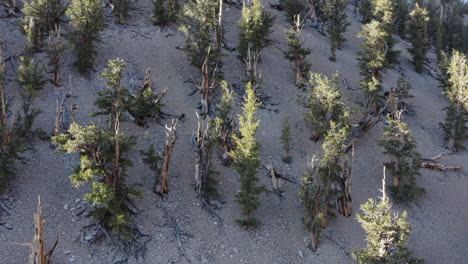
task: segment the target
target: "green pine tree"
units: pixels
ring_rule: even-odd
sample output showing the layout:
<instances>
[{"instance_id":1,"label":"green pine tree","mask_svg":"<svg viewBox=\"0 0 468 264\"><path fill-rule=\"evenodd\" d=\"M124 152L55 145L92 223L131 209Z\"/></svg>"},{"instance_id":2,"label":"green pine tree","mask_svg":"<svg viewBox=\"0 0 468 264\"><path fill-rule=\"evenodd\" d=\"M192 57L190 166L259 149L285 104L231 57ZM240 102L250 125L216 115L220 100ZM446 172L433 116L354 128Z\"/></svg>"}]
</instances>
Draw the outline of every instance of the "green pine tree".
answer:
<instances>
[{"instance_id":1,"label":"green pine tree","mask_svg":"<svg viewBox=\"0 0 468 264\"><path fill-rule=\"evenodd\" d=\"M367 234L367 248L359 250L354 249L354 255L357 259L358 263L363 264L397 263L420 264L424 263L423 260L412 257L412 252L407 249L407 240L410 233L411 229L408 223L407 214L405 210L401 216L393 212L392 205L385 193L385 182L382 189L383 195L379 204L371 197L365 204L361 205L362 215L357 215L358 220Z\"/></svg>"},{"instance_id":2,"label":"green pine tree","mask_svg":"<svg viewBox=\"0 0 468 264\"><path fill-rule=\"evenodd\" d=\"M307 4L308 4L306 0L282 0L281 3L283 7L285 12L285 16L291 23L295 23L296 17L297 16L303 17L308 14L307 13L308 9Z\"/></svg>"},{"instance_id":3,"label":"green pine tree","mask_svg":"<svg viewBox=\"0 0 468 264\"><path fill-rule=\"evenodd\" d=\"M415 138L412 136L407 124L402 121L398 118L394 119L389 118L388 123L390 124L383 128L383 136L377 143L385 149L384 154L389 155L392 160L384 165L389 168L392 176L392 185L390 188L392 194L397 201L401 201L403 202L410 201L420 196L424 193L424 189L416 185L416 177L420 175L419 170L420 166L421 156L417 151Z\"/></svg>"},{"instance_id":4,"label":"green pine tree","mask_svg":"<svg viewBox=\"0 0 468 264\"><path fill-rule=\"evenodd\" d=\"M113 0L113 5L114 5L113 9L113 13L114 15L117 19L118 23L123 24L125 24L126 19L129 17L129 12L133 9L133 0Z\"/></svg>"},{"instance_id":5,"label":"green pine tree","mask_svg":"<svg viewBox=\"0 0 468 264\"><path fill-rule=\"evenodd\" d=\"M242 207L242 211L244 218L235 222L247 228L257 228L261 223L254 217L254 213L260 205L258 196L265 190L264 186L257 186L259 180L257 176L258 169L260 164L259 147L256 137L257 130L260 122L256 119L255 114L259 105L254 90L249 82L246 87L246 93L245 102L243 108L243 115L239 115L239 126L240 136L233 135L237 148L230 153L234 161L234 166L240 177L241 191L236 194L236 200Z\"/></svg>"},{"instance_id":6,"label":"green pine tree","mask_svg":"<svg viewBox=\"0 0 468 264\"><path fill-rule=\"evenodd\" d=\"M396 31L401 38L404 39L406 38L407 28L407 22L409 19L409 6L408 1L404 0L397 0L395 6L395 20L394 24L396 29Z\"/></svg>"},{"instance_id":7,"label":"green pine tree","mask_svg":"<svg viewBox=\"0 0 468 264\"><path fill-rule=\"evenodd\" d=\"M212 127L214 130L216 135L214 137L215 142L220 145L223 149L223 153L222 158L224 165L229 165L232 160L230 153L235 146L235 143L233 139L233 131L235 127L234 121L232 115L232 110L234 105L235 99L235 95L233 90L229 88L228 84L225 80L221 82L221 87L223 91L220 104L218 104L217 109L218 109L217 114L214 120L213 119L214 124Z\"/></svg>"},{"instance_id":8,"label":"green pine tree","mask_svg":"<svg viewBox=\"0 0 468 264\"><path fill-rule=\"evenodd\" d=\"M398 62L399 51L393 49L397 41L392 36L395 30L394 23L395 18L394 9L395 3L391 0L373 0L373 16L375 20L379 22L378 24L381 30L386 31L385 40L386 45L385 50L385 67L390 67Z\"/></svg>"},{"instance_id":9,"label":"green pine tree","mask_svg":"<svg viewBox=\"0 0 468 264\"><path fill-rule=\"evenodd\" d=\"M239 42L238 49L241 60L246 60L248 56L249 50L254 53L259 54L263 48L267 46L267 37L271 31L275 17L263 9L263 6L260 0L252 0L252 2L248 1L246 3L242 10L242 16L238 23L239 33Z\"/></svg>"},{"instance_id":10,"label":"green pine tree","mask_svg":"<svg viewBox=\"0 0 468 264\"><path fill-rule=\"evenodd\" d=\"M348 4L348 0L331 0L326 3L324 10L325 15L328 27L327 26L328 32L331 38L331 54L329 58L331 61L335 61L336 57L335 53L336 49L341 49L342 42L346 41L343 35L350 24L347 18L347 15L345 11Z\"/></svg>"},{"instance_id":11,"label":"green pine tree","mask_svg":"<svg viewBox=\"0 0 468 264\"><path fill-rule=\"evenodd\" d=\"M410 14L411 19L409 25L409 30L410 40L412 47L408 50L412 55L413 59L413 63L415 67L416 72L421 73L426 59L426 54L428 50L429 46L428 31L428 25L429 19L427 9L420 7L418 3L416 3L415 7Z\"/></svg>"},{"instance_id":12,"label":"green pine tree","mask_svg":"<svg viewBox=\"0 0 468 264\"><path fill-rule=\"evenodd\" d=\"M70 40L73 45L73 49L76 55L75 65L79 72L83 74L88 72L92 69L95 58L97 54L97 44L101 42L101 32L105 29L104 10L102 1L98 0L78 0L71 2L71 7L67 10L67 14L70 18L73 27L68 35Z\"/></svg>"},{"instance_id":13,"label":"green pine tree","mask_svg":"<svg viewBox=\"0 0 468 264\"><path fill-rule=\"evenodd\" d=\"M282 145L284 153L282 158L283 162L288 163L288 164L292 162L291 150L293 145L293 140L291 136L291 128L290 123L289 116L288 114L283 121L281 134L280 139L280 141Z\"/></svg>"},{"instance_id":14,"label":"green pine tree","mask_svg":"<svg viewBox=\"0 0 468 264\"><path fill-rule=\"evenodd\" d=\"M372 0L359 0L359 13L361 18L360 20L361 22L366 24L372 21L372 12L373 8L372 4Z\"/></svg>"},{"instance_id":15,"label":"green pine tree","mask_svg":"<svg viewBox=\"0 0 468 264\"><path fill-rule=\"evenodd\" d=\"M293 27L286 31L286 36L288 44L288 50L284 54L285 58L289 60L294 63L294 66L296 75L295 82L296 86L301 87L305 86L304 80L306 76L310 69L310 64L306 61L306 57L312 52L309 48L304 48L303 45L304 41L301 38L302 31L303 25L303 21L301 21L300 16L295 16L295 24Z\"/></svg>"},{"instance_id":16,"label":"green pine tree","mask_svg":"<svg viewBox=\"0 0 468 264\"><path fill-rule=\"evenodd\" d=\"M310 88L306 97L300 97L299 102L308 109L304 116L304 120L309 128L314 132L311 138L315 141L319 140L330 128L330 121L338 122L343 119L347 119L349 114L344 104L341 99L342 95L338 85L338 74L335 74L331 80L319 73L311 73L311 77L309 82Z\"/></svg>"},{"instance_id":17,"label":"green pine tree","mask_svg":"<svg viewBox=\"0 0 468 264\"><path fill-rule=\"evenodd\" d=\"M167 25L173 22L176 22L180 7L177 1L178 0L153 0L153 14L151 18L152 22L156 25Z\"/></svg>"},{"instance_id":18,"label":"green pine tree","mask_svg":"<svg viewBox=\"0 0 468 264\"><path fill-rule=\"evenodd\" d=\"M447 112L445 122L443 126L449 142L449 147L452 151L456 151L460 146L462 141L467 138L467 134L466 129L468 121L468 64L466 55L465 55L458 51L454 50L450 59L447 63L444 71L446 74L445 81L441 82L444 87L444 92L451 104L446 109Z\"/></svg>"}]
</instances>

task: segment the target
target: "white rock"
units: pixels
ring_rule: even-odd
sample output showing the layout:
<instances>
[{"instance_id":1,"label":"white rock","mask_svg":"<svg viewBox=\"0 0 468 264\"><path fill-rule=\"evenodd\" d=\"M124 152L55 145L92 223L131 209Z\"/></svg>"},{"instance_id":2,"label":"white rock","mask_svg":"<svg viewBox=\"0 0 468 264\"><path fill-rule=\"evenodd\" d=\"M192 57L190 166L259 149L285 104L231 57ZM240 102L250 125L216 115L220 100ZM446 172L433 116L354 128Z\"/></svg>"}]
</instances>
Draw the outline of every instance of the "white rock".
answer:
<instances>
[{"instance_id":1,"label":"white rock","mask_svg":"<svg viewBox=\"0 0 468 264\"><path fill-rule=\"evenodd\" d=\"M64 209L67 210L68 210L68 204L67 202L64 206Z\"/></svg>"},{"instance_id":2,"label":"white rock","mask_svg":"<svg viewBox=\"0 0 468 264\"><path fill-rule=\"evenodd\" d=\"M64 253L66 255L68 255L72 252L69 250L65 250Z\"/></svg>"}]
</instances>

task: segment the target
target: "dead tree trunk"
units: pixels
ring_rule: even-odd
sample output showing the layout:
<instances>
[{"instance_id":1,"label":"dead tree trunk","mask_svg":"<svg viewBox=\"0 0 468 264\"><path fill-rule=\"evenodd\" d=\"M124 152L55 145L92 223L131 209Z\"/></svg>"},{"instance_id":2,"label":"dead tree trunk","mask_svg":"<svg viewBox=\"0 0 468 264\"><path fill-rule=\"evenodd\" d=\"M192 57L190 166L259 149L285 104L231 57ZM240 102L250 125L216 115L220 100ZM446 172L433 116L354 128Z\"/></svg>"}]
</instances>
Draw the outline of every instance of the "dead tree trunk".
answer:
<instances>
[{"instance_id":1,"label":"dead tree trunk","mask_svg":"<svg viewBox=\"0 0 468 264\"><path fill-rule=\"evenodd\" d=\"M49 264L52 255L58 243L58 240L56 240L52 248L46 253L44 249L45 245L44 240L44 222L42 218L40 196L38 202L38 207L37 212L34 216L35 230L33 240L31 243L21 244L18 245L28 246L31 250L31 253L29 257L28 264Z\"/></svg>"},{"instance_id":2,"label":"dead tree trunk","mask_svg":"<svg viewBox=\"0 0 468 264\"><path fill-rule=\"evenodd\" d=\"M252 52L250 46L247 53L247 58L244 60L246 64L246 72L248 80L251 84L254 90L254 91L259 87L261 80L261 74L262 73L257 70L258 60L259 62L260 53L256 51Z\"/></svg>"},{"instance_id":3,"label":"dead tree trunk","mask_svg":"<svg viewBox=\"0 0 468 264\"><path fill-rule=\"evenodd\" d=\"M207 199L206 194L206 189L208 182L208 175L210 171L211 161L211 144L209 134L209 125L210 121L208 120L204 126L203 121L201 116L196 112L197 117L198 121L197 138L197 146L195 168L195 174L194 178L195 182L195 189L198 197L203 200Z\"/></svg>"},{"instance_id":4,"label":"dead tree trunk","mask_svg":"<svg viewBox=\"0 0 468 264\"><path fill-rule=\"evenodd\" d=\"M354 148L352 152L352 158L350 166L348 163L349 159L349 155L347 153L346 158L343 168L344 166L343 172L341 178L342 183L341 184L341 192L338 197L337 202L338 200L339 211L343 216L347 217L351 216L352 212L352 200L351 196L352 186L351 178L352 174L351 174L353 162L354 162Z\"/></svg>"},{"instance_id":5,"label":"dead tree trunk","mask_svg":"<svg viewBox=\"0 0 468 264\"><path fill-rule=\"evenodd\" d=\"M217 52L216 63L217 65L221 65L222 54L223 36L223 0L219 0L219 7L218 20L218 24L216 30L216 38Z\"/></svg>"},{"instance_id":6,"label":"dead tree trunk","mask_svg":"<svg viewBox=\"0 0 468 264\"><path fill-rule=\"evenodd\" d=\"M67 95L64 95L60 96L59 92L56 92L56 110L55 123L55 127L54 132L55 136L58 136L61 132L61 128L63 127L64 115L64 111L65 111L64 107L66 96Z\"/></svg>"},{"instance_id":7,"label":"dead tree trunk","mask_svg":"<svg viewBox=\"0 0 468 264\"><path fill-rule=\"evenodd\" d=\"M170 126L166 126L166 141L164 150L163 155L163 160L161 168L160 173L156 173L155 184L153 190L156 194L163 195L169 193L168 181L167 181L172 153L174 147L177 139L176 130L177 125L178 121L177 119L173 119Z\"/></svg>"},{"instance_id":8,"label":"dead tree trunk","mask_svg":"<svg viewBox=\"0 0 468 264\"><path fill-rule=\"evenodd\" d=\"M210 49L209 47L208 54L206 57L202 66L202 80L200 85L195 85L201 95L201 115L204 117L210 114L210 94L211 96L210 90L214 89L217 83L216 79L214 77L216 73L216 67L213 72L213 76L210 81L210 79L208 66L209 64L209 59Z\"/></svg>"}]
</instances>

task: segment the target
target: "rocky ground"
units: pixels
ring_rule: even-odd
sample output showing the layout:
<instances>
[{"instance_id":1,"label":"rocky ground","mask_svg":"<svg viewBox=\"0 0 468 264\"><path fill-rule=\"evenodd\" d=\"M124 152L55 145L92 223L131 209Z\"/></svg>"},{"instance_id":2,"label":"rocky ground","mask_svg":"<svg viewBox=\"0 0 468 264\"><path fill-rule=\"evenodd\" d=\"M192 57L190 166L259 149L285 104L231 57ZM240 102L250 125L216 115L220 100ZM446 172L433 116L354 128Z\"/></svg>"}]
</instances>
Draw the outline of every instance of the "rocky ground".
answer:
<instances>
[{"instance_id":1,"label":"rocky ground","mask_svg":"<svg viewBox=\"0 0 468 264\"><path fill-rule=\"evenodd\" d=\"M382 164L386 159L376 141L381 135L381 123L356 142L356 154L352 178L353 215L348 218L337 216L324 232L317 252L311 252L306 246L308 236L301 222L303 212L298 195L298 185L286 184L285 199L280 201L274 194L263 194L257 216L263 224L257 231L244 231L234 221L242 215L234 196L239 189L238 176L234 169L214 163L218 172L219 190L225 203L217 213L222 220L212 216L202 208L194 193L192 181L195 155L190 139L197 125L195 113L200 95L188 96L193 87L190 79L200 80L200 73L190 65L184 53L175 47L184 45L185 40L177 25L164 28L155 27L150 20L152 5L149 0L140 0L127 25L117 25L112 16L108 14L107 28L103 33L103 42L99 47L95 70L89 77L80 76L71 66L73 58L70 50L66 53L62 75L65 84L59 90L72 91L78 104L77 121L81 124L104 122L96 118L91 118L87 115L95 110L93 103L97 91L103 87L103 81L97 77L110 59L121 58L128 62L126 81L141 82L145 70L150 67L153 74L152 78L158 90L169 89L164 101L166 113L186 114L178 129L179 138L174 151L169 181L171 191L164 200L151 191L153 180L151 172L142 162L138 151L153 143L161 150L165 137L163 127L155 122L143 129L128 121L122 129L127 134L139 137L138 144L130 157L136 165L129 171L129 182L142 192L143 198L135 202L141 212L134 219L141 231L151 236L144 258L129 257L128 263L353 263L352 249L365 247L365 233L355 218L361 204L370 198L378 198L381 186ZM46 241L49 246L58 237L59 243L53 257L53 263L117 263L125 256L120 246L105 239L91 246L80 242L80 230L91 220L83 215L76 216L88 187L73 188L68 177L78 163L78 156L56 153L49 141L36 139L32 143L34 149L27 153L28 163L19 167L18 175L5 195L7 204L11 207L11 216L0 210L0 221L8 224L0 227L0 264L27 263L29 249L14 244L30 242L33 234L33 215L37 206L37 197L41 195ZM280 171L297 180L302 176L308 158L320 152L320 143L314 143L308 139L309 133L303 121L303 108L296 103L296 98L303 94L293 85L294 75L291 66L282 53L287 47L284 32L288 25L281 12L265 7L277 16L270 39L272 44L263 50L260 67L263 78L261 90L279 104L278 113L260 109L257 116L261 121L258 135L262 164L267 165L271 162ZM468 238L468 191L468 177L463 173L444 173L423 169L417 183L426 189L426 196L409 205L394 205L397 212L408 211L412 231L409 241L411 250L429 264L452 263L466 263ZM411 103L415 110L415 115L406 117L423 157L430 158L444 151L443 132L439 125L444 119L443 108L448 104L435 79L426 73L418 74L413 70L407 50L408 45L401 41L395 47L401 51L400 71L388 70L384 75L384 86L388 88L395 85L402 71L413 84ZM348 7L351 23L346 35L347 41L337 53L337 63L328 61L329 39L310 26L304 27L305 45L313 50L308 58L313 70L329 76L339 71L341 80L347 79L350 89L341 84L345 100L359 120L361 111L357 103L363 94L357 89L360 77L355 54L363 40L356 38L361 26ZM17 18L0 18L0 32L3 38L6 54L21 55L24 44ZM35 124L51 134L54 126L55 100L56 88L49 84L37 99L37 104L43 111ZM291 120L294 143L292 165L286 165L281 160L282 149L279 140L282 120L289 115ZM236 57L237 53L225 51L223 70L230 85L237 84L243 86L244 66ZM236 23L240 17L241 11L235 7L225 6L226 40L231 43L238 43ZM467 150L445 157L445 164L453 166L464 166L468 159ZM6 85L7 95L14 96L20 87L14 80L12 67L8 64L9 80ZM258 173L262 183L268 187L271 183L265 170ZM180 229L181 238L176 240L174 222ZM236 111L240 110L240 95L238 95ZM429 60L435 62L434 53L429 53ZM45 61L45 54L38 54L38 59Z\"/></svg>"}]
</instances>

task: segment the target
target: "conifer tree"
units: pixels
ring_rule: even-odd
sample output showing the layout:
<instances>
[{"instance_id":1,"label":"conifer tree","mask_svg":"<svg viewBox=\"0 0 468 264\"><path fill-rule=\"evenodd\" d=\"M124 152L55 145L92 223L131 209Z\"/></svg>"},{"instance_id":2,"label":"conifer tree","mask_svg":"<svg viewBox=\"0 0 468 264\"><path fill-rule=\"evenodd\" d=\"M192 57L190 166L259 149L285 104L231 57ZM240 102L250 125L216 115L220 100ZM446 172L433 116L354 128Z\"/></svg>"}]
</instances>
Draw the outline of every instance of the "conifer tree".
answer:
<instances>
[{"instance_id":1,"label":"conifer tree","mask_svg":"<svg viewBox=\"0 0 468 264\"><path fill-rule=\"evenodd\" d=\"M308 4L306 0L282 0L281 3L284 9L286 18L292 23L296 23L296 16L304 17L307 13L308 10L307 5Z\"/></svg>"},{"instance_id":2,"label":"conifer tree","mask_svg":"<svg viewBox=\"0 0 468 264\"><path fill-rule=\"evenodd\" d=\"M176 22L178 13L180 8L179 4L178 4L177 0L153 0L153 14L151 18L152 22L156 25L168 25L169 23Z\"/></svg>"},{"instance_id":3,"label":"conifer tree","mask_svg":"<svg viewBox=\"0 0 468 264\"><path fill-rule=\"evenodd\" d=\"M309 72L310 68L310 64L306 60L306 58L311 52L309 48L304 48L303 45L304 41L301 38L302 31L303 25L303 21L301 21L300 16L295 16L295 24L293 27L286 31L286 36L288 44L288 51L284 52L285 58L293 62L295 70L296 75L295 82L296 86L300 87L304 86L305 75Z\"/></svg>"},{"instance_id":4,"label":"conifer tree","mask_svg":"<svg viewBox=\"0 0 468 264\"><path fill-rule=\"evenodd\" d=\"M49 34L47 54L49 58L49 66L51 66L53 70L53 76L52 81L55 86L60 86L61 84L60 67L61 69L61 61L66 48L61 35L61 30L62 29L58 28Z\"/></svg>"},{"instance_id":5,"label":"conifer tree","mask_svg":"<svg viewBox=\"0 0 468 264\"><path fill-rule=\"evenodd\" d=\"M380 29L386 32L385 39L386 44L385 51L385 62L384 66L389 67L396 63L399 55L399 51L393 49L396 42L392 35L395 32L394 23L395 16L394 11L394 1L390 0L373 0L373 16L375 20L379 22L378 24Z\"/></svg>"},{"instance_id":6,"label":"conifer tree","mask_svg":"<svg viewBox=\"0 0 468 264\"><path fill-rule=\"evenodd\" d=\"M348 4L348 0L331 0L326 3L324 12L328 26L328 32L331 38L331 54L329 58L331 61L335 61L336 57L335 53L336 49L341 49L341 45L346 40L343 35L350 23L347 18L347 15L345 11Z\"/></svg>"},{"instance_id":7,"label":"conifer tree","mask_svg":"<svg viewBox=\"0 0 468 264\"><path fill-rule=\"evenodd\" d=\"M275 18L268 12L263 9L263 6L260 0L252 0L250 1L246 1L242 11L242 16L238 23L239 33L239 44L238 49L240 57L243 61L247 59L249 51L254 53L259 54L263 48L267 46L267 41L266 39L270 32Z\"/></svg>"},{"instance_id":8,"label":"conifer tree","mask_svg":"<svg viewBox=\"0 0 468 264\"><path fill-rule=\"evenodd\" d=\"M359 13L361 18L361 22L366 24L372 21L372 10L373 9L372 4L372 0L359 0Z\"/></svg>"},{"instance_id":9,"label":"conifer tree","mask_svg":"<svg viewBox=\"0 0 468 264\"><path fill-rule=\"evenodd\" d=\"M427 30L429 20L428 13L426 9L421 7L416 3L415 7L410 14L411 19L409 25L409 30L410 40L412 47L408 50L412 55L413 59L413 63L415 67L416 72L422 72L423 66L426 59L426 54L429 48L428 29Z\"/></svg>"},{"instance_id":10,"label":"conifer tree","mask_svg":"<svg viewBox=\"0 0 468 264\"><path fill-rule=\"evenodd\" d=\"M305 114L304 119L307 125L313 132L311 139L315 141L319 140L330 128L330 121L339 122L340 119L348 118L345 106L341 99L341 92L338 85L338 74L334 75L331 80L319 73L311 73L311 77L309 82L310 86L307 96L299 100L301 104L309 110Z\"/></svg>"},{"instance_id":11,"label":"conifer tree","mask_svg":"<svg viewBox=\"0 0 468 264\"><path fill-rule=\"evenodd\" d=\"M397 0L395 6L395 22L394 22L396 29L396 31L401 38L404 39L406 38L407 28L407 22L409 19L409 5L407 1L405 0Z\"/></svg>"},{"instance_id":12,"label":"conifer tree","mask_svg":"<svg viewBox=\"0 0 468 264\"><path fill-rule=\"evenodd\" d=\"M243 108L243 115L239 115L239 126L240 136L233 135L236 143L236 149L230 153L234 161L234 167L240 177L241 191L236 194L236 200L242 207L242 211L244 218L235 222L247 228L257 228L261 223L254 217L254 213L260 205L258 196L265 190L264 186L257 186L258 180L257 174L260 163L259 150L259 143L257 142L256 135L259 124L259 120L256 119L255 114L259 105L252 86L249 82L246 87L246 93L245 102Z\"/></svg>"},{"instance_id":13,"label":"conifer tree","mask_svg":"<svg viewBox=\"0 0 468 264\"><path fill-rule=\"evenodd\" d=\"M92 69L95 58L97 54L97 44L101 42L101 32L105 29L104 18L104 10L102 1L98 0L79 0L75 1L72 1L71 6L67 11L67 15L70 16L71 24L74 27L68 35L69 38L74 47L73 49L76 55L75 65L79 72L83 74L88 72Z\"/></svg>"},{"instance_id":14,"label":"conifer tree","mask_svg":"<svg viewBox=\"0 0 468 264\"><path fill-rule=\"evenodd\" d=\"M60 24L64 19L65 12L67 8L67 5L63 4L62 0L32 0L30 1L25 1L25 5L22 11L24 15L23 19L23 27L26 34L27 44L27 48L32 52L37 52L42 46L42 40L47 36L49 31L53 30L60 25Z\"/></svg>"},{"instance_id":15,"label":"conifer tree","mask_svg":"<svg viewBox=\"0 0 468 264\"><path fill-rule=\"evenodd\" d=\"M419 170L420 166L421 156L417 151L415 138L412 136L407 124L401 121L401 117L397 115L395 119L389 118L388 123L390 124L383 128L383 136L377 143L385 149L384 154L385 154L391 157L391 161L384 165L389 168L392 176L392 186L390 187L391 193L397 201L407 202L417 198L424 193L424 189L416 185L416 176L420 175Z\"/></svg>"},{"instance_id":16,"label":"conifer tree","mask_svg":"<svg viewBox=\"0 0 468 264\"><path fill-rule=\"evenodd\" d=\"M444 87L444 92L451 104L445 109L447 113L443 126L449 142L449 148L453 151L457 151L462 140L466 139L466 128L468 121L468 64L466 56L458 51L454 50L445 71L447 75Z\"/></svg>"},{"instance_id":17,"label":"conifer tree","mask_svg":"<svg viewBox=\"0 0 468 264\"><path fill-rule=\"evenodd\" d=\"M233 131L235 127L234 121L231 115L232 109L234 105L235 95L232 89L230 89L226 81L222 81L221 85L223 92L220 103L217 107L217 115L213 121L214 125L213 127L216 132L216 136L214 136L215 141L223 148L223 152L222 159L224 165L229 165L232 160L230 153L235 147L235 143L233 139Z\"/></svg>"},{"instance_id":18,"label":"conifer tree","mask_svg":"<svg viewBox=\"0 0 468 264\"><path fill-rule=\"evenodd\" d=\"M30 137L41 132L40 130L32 131L32 127L35 119L42 111L34 106L34 101L39 92L43 90L47 81L45 77L45 69L41 66L33 59L29 57L20 57L20 64L17 73L17 80L23 88L21 95L23 103L22 106L22 113L18 116L19 134L24 137Z\"/></svg>"},{"instance_id":19,"label":"conifer tree","mask_svg":"<svg viewBox=\"0 0 468 264\"><path fill-rule=\"evenodd\" d=\"M385 171L384 176L381 201L377 202L371 198L360 207L364 215L357 215L358 220L367 234L367 248L359 250L354 249L354 254L359 264L395 263L423 264L423 260L414 258L411 251L407 249L407 240L411 230L407 218L407 213L405 210L401 216L394 212L391 203L387 197L385 191Z\"/></svg>"},{"instance_id":20,"label":"conifer tree","mask_svg":"<svg viewBox=\"0 0 468 264\"><path fill-rule=\"evenodd\" d=\"M280 139L281 144L282 142L283 151L284 151L282 160L286 163L288 163L288 164L292 162L292 157L290 154L293 142L293 140L291 137L291 128L289 118L287 115L283 121L281 134Z\"/></svg>"},{"instance_id":21,"label":"conifer tree","mask_svg":"<svg viewBox=\"0 0 468 264\"><path fill-rule=\"evenodd\" d=\"M332 203L338 200L340 193L343 191L338 188L349 175L342 173L350 170L341 166L341 159L344 154L348 137L350 133L349 120L340 120L340 122L330 121L330 128L323 143L322 148L324 153L320 159L320 163L317 167L314 160L310 162L302 179L299 193L305 209L306 217L303 218L303 222L310 235L310 248L314 251L316 250L322 230L327 227L329 218L333 215L331 211Z\"/></svg>"},{"instance_id":22,"label":"conifer tree","mask_svg":"<svg viewBox=\"0 0 468 264\"><path fill-rule=\"evenodd\" d=\"M75 173L71 175L70 179L75 186L79 186L86 182L91 184L91 191L84 196L92 205L96 206L91 212L92 216L105 228L115 231L124 238L131 235L129 210L128 202L131 196L137 196L138 192L126 185L127 170L133 163L126 157L135 141L133 137L125 137L120 130L120 125L124 108L124 102L117 95L113 100L112 108L107 113L110 125L108 129L102 129L95 125L87 126L81 126L75 123L71 124L68 134L62 134L53 137L53 141L66 153L79 153L81 157L79 165ZM106 85L111 90L119 90L122 70L124 64L122 60L117 59L109 62L109 66L104 71L102 76L107 79Z\"/></svg>"},{"instance_id":23,"label":"conifer tree","mask_svg":"<svg viewBox=\"0 0 468 264\"><path fill-rule=\"evenodd\" d=\"M112 2L114 6L113 9L114 16L117 18L118 23L123 24L124 24L126 19L129 17L129 13L133 8L133 0L113 0Z\"/></svg>"},{"instance_id":24,"label":"conifer tree","mask_svg":"<svg viewBox=\"0 0 468 264\"><path fill-rule=\"evenodd\" d=\"M365 104L369 105L380 102L382 97L381 75L384 69L387 46L386 40L388 37L388 33L382 29L381 23L375 20L367 24L363 25L362 29L358 36L365 39L364 43L361 45L362 51L358 52L358 64L361 70L361 75L363 78L360 83L360 87L366 95Z\"/></svg>"}]
</instances>

